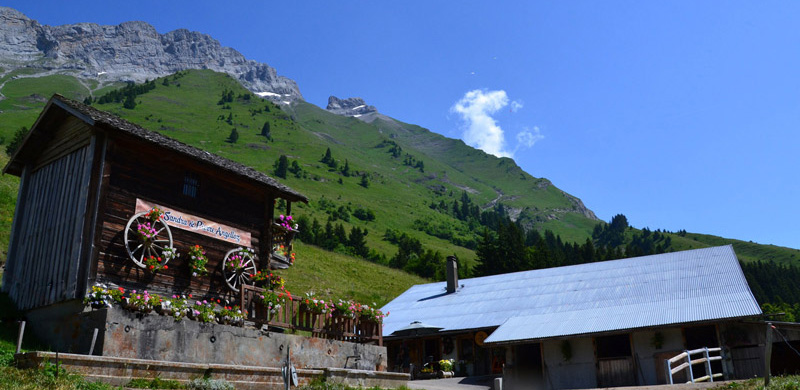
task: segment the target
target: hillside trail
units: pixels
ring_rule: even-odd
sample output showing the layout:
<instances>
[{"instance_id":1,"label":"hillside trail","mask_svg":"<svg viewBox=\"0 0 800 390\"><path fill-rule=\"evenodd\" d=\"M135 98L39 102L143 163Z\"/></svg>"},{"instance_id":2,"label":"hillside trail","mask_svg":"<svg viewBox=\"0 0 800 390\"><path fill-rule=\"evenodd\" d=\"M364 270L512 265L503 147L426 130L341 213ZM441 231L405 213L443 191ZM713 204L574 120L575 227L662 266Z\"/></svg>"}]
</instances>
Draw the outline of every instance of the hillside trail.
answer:
<instances>
[{"instance_id":1,"label":"hillside trail","mask_svg":"<svg viewBox=\"0 0 800 390\"><path fill-rule=\"evenodd\" d=\"M504 193L498 189L494 189L497 195L497 197L488 203L484 208L484 210L490 209L494 207L504 195Z\"/></svg>"}]
</instances>

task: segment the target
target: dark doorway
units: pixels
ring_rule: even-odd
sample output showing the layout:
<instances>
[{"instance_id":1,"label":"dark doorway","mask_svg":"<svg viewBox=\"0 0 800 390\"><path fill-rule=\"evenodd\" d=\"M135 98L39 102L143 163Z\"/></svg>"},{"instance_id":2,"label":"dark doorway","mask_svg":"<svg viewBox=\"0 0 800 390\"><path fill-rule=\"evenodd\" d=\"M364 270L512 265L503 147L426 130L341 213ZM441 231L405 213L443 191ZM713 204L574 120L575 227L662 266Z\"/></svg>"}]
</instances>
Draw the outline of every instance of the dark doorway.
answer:
<instances>
[{"instance_id":1,"label":"dark doorway","mask_svg":"<svg viewBox=\"0 0 800 390\"><path fill-rule=\"evenodd\" d=\"M598 376L598 387L610 387L633 386L637 385L630 340L630 336L626 333L621 335L604 336L595 338Z\"/></svg>"},{"instance_id":2,"label":"dark doorway","mask_svg":"<svg viewBox=\"0 0 800 390\"><path fill-rule=\"evenodd\" d=\"M543 388L543 368L541 350L541 344L538 343L534 344L516 345L514 365L509 369L512 371L513 385L513 389L539 389Z\"/></svg>"},{"instance_id":3,"label":"dark doorway","mask_svg":"<svg viewBox=\"0 0 800 390\"><path fill-rule=\"evenodd\" d=\"M693 350L706 347L711 348L718 347L719 345L716 328L714 325L699 326L684 328L684 335L686 342L686 346L687 350ZM696 364L692 366L692 374L694 378L698 378L707 375L705 364ZM711 368L714 373L722 373L722 361L712 361ZM698 359L703 356L693 354L692 359ZM712 354L712 356L717 356L720 354Z\"/></svg>"},{"instance_id":4,"label":"dark doorway","mask_svg":"<svg viewBox=\"0 0 800 390\"><path fill-rule=\"evenodd\" d=\"M439 339L428 339L424 341L424 358L423 365L427 364L430 365L441 360L441 353Z\"/></svg>"}]
</instances>

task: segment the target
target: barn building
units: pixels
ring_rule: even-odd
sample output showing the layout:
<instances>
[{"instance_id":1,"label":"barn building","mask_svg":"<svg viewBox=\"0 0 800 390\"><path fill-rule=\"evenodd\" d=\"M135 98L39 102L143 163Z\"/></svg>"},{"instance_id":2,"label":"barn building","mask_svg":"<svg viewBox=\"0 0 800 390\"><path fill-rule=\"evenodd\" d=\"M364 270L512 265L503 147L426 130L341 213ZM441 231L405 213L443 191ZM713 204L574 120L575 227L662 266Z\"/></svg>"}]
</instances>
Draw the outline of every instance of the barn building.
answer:
<instances>
[{"instance_id":1,"label":"barn building","mask_svg":"<svg viewBox=\"0 0 800 390\"><path fill-rule=\"evenodd\" d=\"M22 177L14 219L3 287L20 310L30 310L73 299L81 299L90 286L101 283L168 293L183 292L223 296L232 293L221 274L221 262L229 250L241 247L257 249L256 269L266 268L271 260L275 200L307 202L306 197L258 171L151 131L81 103L56 95L48 103L17 152L12 157L3 172ZM207 268L219 273L205 278L193 277L185 261L156 273L150 272L141 264L148 253L132 243L129 222L136 222L135 216L152 208L157 206L168 214L170 235L162 245L181 249L200 244L206 250L209 261Z\"/></svg>"},{"instance_id":2,"label":"barn building","mask_svg":"<svg viewBox=\"0 0 800 390\"><path fill-rule=\"evenodd\" d=\"M289 345L294 361L301 367L334 367L384 371L386 355L376 323L368 336L338 333L314 319L301 324L298 303L289 300L281 310L267 313L252 299L259 291L249 284L249 276L259 270L288 267L294 261L289 255L293 233L276 223L276 203L289 215L293 202L308 202L307 197L256 170L148 130L103 111L54 94L3 172L21 177L2 289L26 316L29 329L50 345L51 350L125 358L209 364L234 364L259 367L281 366ZM251 309L244 320L254 320L256 327L235 327L174 320L168 316L144 315L115 307L90 311L82 302L93 285L116 289L146 291L166 297L177 295L192 296L194 300L227 300ZM194 272L187 258L187 251L198 244L206 251L208 274ZM302 326L320 337L281 334L283 329ZM163 251L172 248L183 255L170 259Z\"/></svg>"},{"instance_id":3,"label":"barn building","mask_svg":"<svg viewBox=\"0 0 800 390\"><path fill-rule=\"evenodd\" d=\"M762 313L748 286L732 246L722 246L634 258L512 273L414 286L386 305L383 310L391 312L384 327L390 369L419 373L421 368L443 359L454 359L456 375L503 375L507 382L519 382L515 388L526 388L536 383L537 388L561 389L648 385L668 383L664 361L688 349L722 347L725 358L711 369L716 373L724 372L728 377L745 378L763 374L764 323L758 321ZM675 381L687 381L685 372L675 377ZM409 333L409 324L414 322L418 330ZM449 266L454 267L454 259L448 259ZM694 377L701 377L696 366ZM458 273L447 272L450 279Z\"/></svg>"}]
</instances>

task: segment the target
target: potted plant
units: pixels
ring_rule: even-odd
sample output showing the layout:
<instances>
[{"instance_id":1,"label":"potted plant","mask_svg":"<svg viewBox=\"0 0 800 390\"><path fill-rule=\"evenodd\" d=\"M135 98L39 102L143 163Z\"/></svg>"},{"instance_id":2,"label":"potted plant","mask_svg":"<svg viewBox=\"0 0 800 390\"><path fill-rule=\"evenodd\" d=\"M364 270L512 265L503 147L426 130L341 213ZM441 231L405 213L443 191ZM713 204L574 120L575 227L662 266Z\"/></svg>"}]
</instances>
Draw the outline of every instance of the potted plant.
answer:
<instances>
[{"instance_id":1,"label":"potted plant","mask_svg":"<svg viewBox=\"0 0 800 390\"><path fill-rule=\"evenodd\" d=\"M111 307L113 303L120 303L124 298L124 289L120 287L116 289L109 289L104 285L92 286L90 293L84 298L84 303L89 305L95 309Z\"/></svg>"},{"instance_id":2,"label":"potted plant","mask_svg":"<svg viewBox=\"0 0 800 390\"><path fill-rule=\"evenodd\" d=\"M285 281L282 277L269 271L265 269L258 272L250 276L250 280L257 286L262 287L269 290L273 290L280 289L284 287Z\"/></svg>"},{"instance_id":3,"label":"potted plant","mask_svg":"<svg viewBox=\"0 0 800 390\"><path fill-rule=\"evenodd\" d=\"M126 305L129 310L145 313L149 313L157 306L161 304L161 297L155 294L149 294L147 290L146 290L138 294L136 290L132 290L131 294L126 300Z\"/></svg>"},{"instance_id":4,"label":"potted plant","mask_svg":"<svg viewBox=\"0 0 800 390\"><path fill-rule=\"evenodd\" d=\"M455 376L453 370L454 364L454 359L443 359L438 362L439 364L439 369L438 376L441 378L447 378Z\"/></svg>"},{"instance_id":5,"label":"potted plant","mask_svg":"<svg viewBox=\"0 0 800 390\"><path fill-rule=\"evenodd\" d=\"M202 300L204 301L196 301L189 313L190 317L198 321L205 323L210 323L216 321L216 315L215 308L216 304L212 301Z\"/></svg>"},{"instance_id":6,"label":"potted plant","mask_svg":"<svg viewBox=\"0 0 800 390\"><path fill-rule=\"evenodd\" d=\"M245 313L240 310L239 306L224 306L217 314L217 319L220 324L228 324L238 326L242 326L244 323Z\"/></svg>"},{"instance_id":7,"label":"potted plant","mask_svg":"<svg viewBox=\"0 0 800 390\"><path fill-rule=\"evenodd\" d=\"M190 248L188 252L190 269L193 277L199 276L203 276L208 274L206 267L208 260L206 253L202 246L198 245L195 245Z\"/></svg>"},{"instance_id":8,"label":"potted plant","mask_svg":"<svg viewBox=\"0 0 800 390\"><path fill-rule=\"evenodd\" d=\"M359 305L355 302L351 300L345 301L341 299L333 303L334 309L333 315L337 316L349 318L355 318L358 310Z\"/></svg>"},{"instance_id":9,"label":"potted plant","mask_svg":"<svg viewBox=\"0 0 800 390\"><path fill-rule=\"evenodd\" d=\"M285 294L279 291L267 290L259 297L262 304L266 311L266 315L267 321L272 320L273 316L282 308L285 301Z\"/></svg>"}]
</instances>

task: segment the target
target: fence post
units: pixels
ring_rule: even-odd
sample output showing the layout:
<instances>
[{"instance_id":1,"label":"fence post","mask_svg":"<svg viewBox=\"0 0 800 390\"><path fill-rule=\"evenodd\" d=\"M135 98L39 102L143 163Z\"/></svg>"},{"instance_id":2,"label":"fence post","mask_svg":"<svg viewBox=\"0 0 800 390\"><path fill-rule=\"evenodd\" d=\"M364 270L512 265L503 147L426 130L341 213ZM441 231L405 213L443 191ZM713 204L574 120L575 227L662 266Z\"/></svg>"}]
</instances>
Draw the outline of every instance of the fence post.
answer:
<instances>
[{"instance_id":1,"label":"fence post","mask_svg":"<svg viewBox=\"0 0 800 390\"><path fill-rule=\"evenodd\" d=\"M666 359L665 362L666 369L666 373L668 376L669 384L672 385L673 383L673 379L671 369L671 364L670 359Z\"/></svg>"},{"instance_id":2,"label":"fence post","mask_svg":"<svg viewBox=\"0 0 800 390\"><path fill-rule=\"evenodd\" d=\"M19 329L17 342L16 351L15 353L18 354L21 352L21 347L25 330L26 322L27 321L23 320L21 322L20 320L20 325Z\"/></svg>"},{"instance_id":3,"label":"fence post","mask_svg":"<svg viewBox=\"0 0 800 390\"><path fill-rule=\"evenodd\" d=\"M713 383L713 373L711 369L711 366L709 352L707 347L704 347L704 356L706 360L705 362L706 370L709 376L709 381Z\"/></svg>"},{"instance_id":4,"label":"fence post","mask_svg":"<svg viewBox=\"0 0 800 390\"><path fill-rule=\"evenodd\" d=\"M766 330L765 359L764 385L765 390L768 386L770 381L771 369L771 361L773 337L772 330L774 327L771 322L768 322Z\"/></svg>"},{"instance_id":5,"label":"fence post","mask_svg":"<svg viewBox=\"0 0 800 390\"><path fill-rule=\"evenodd\" d=\"M693 374L693 369L691 359L691 355L687 349L686 352L686 358L688 366L688 370L689 376L691 383L695 383L694 377Z\"/></svg>"}]
</instances>

